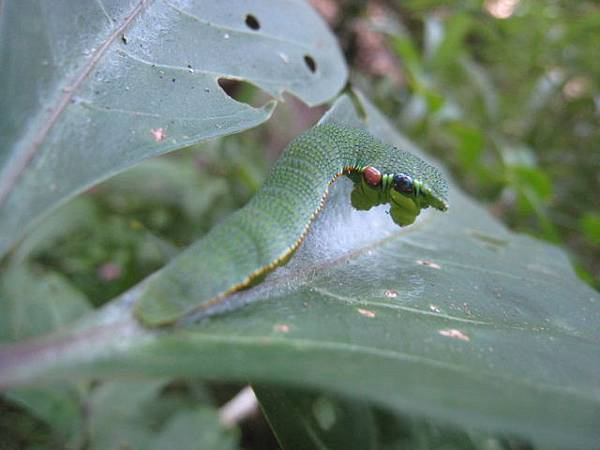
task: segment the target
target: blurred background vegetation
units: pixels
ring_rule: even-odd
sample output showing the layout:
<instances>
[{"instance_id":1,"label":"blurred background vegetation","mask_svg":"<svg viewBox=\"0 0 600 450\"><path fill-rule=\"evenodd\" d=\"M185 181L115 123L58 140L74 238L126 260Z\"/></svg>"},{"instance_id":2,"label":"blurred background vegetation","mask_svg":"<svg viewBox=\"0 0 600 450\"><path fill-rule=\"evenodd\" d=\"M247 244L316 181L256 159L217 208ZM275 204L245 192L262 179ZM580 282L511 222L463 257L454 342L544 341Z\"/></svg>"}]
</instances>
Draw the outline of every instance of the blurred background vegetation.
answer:
<instances>
[{"instance_id":1,"label":"blurred background vegetation","mask_svg":"<svg viewBox=\"0 0 600 450\"><path fill-rule=\"evenodd\" d=\"M373 99L399 129L433 153L449 168L460 185L474 197L483 201L496 216L510 227L568 248L579 275L598 289L600 277L600 197L596 194L600 188L600 59L597 55L600 25L600 5L595 1L469 0L454 1L411 0L390 2L315 2L330 6L348 4L330 15L354 72L353 81Z\"/></svg>"},{"instance_id":2,"label":"blurred background vegetation","mask_svg":"<svg viewBox=\"0 0 600 450\"><path fill-rule=\"evenodd\" d=\"M511 228L566 247L581 278L600 290L600 74L600 60L597 56L600 4L591 0L444 0L361 1L353 0L311 0L337 35L351 69L351 82L377 104L397 128L441 160L461 186ZM96 306L109 300L166 263L181 248L197 238L249 199L263 182L269 168L290 139L316 122L326 107L310 109L289 97L265 126L147 162L96 187L61 208L24 241L14 256L28 269L4 274L0 288L5 294L24 277L44 275L44 289L67 289L70 295L80 295ZM16 403L0 400L0 448L14 448L15 443L41 448L61 448L65 444L39 418L32 418ZM189 382L165 385L160 397L199 390L216 405L238 388ZM263 422L241 429L246 448L274 448L274 441ZM223 82L222 87L235 98L254 104L264 104L265 95L246 83ZM90 435L81 437L75 447L85 447Z\"/></svg>"}]
</instances>

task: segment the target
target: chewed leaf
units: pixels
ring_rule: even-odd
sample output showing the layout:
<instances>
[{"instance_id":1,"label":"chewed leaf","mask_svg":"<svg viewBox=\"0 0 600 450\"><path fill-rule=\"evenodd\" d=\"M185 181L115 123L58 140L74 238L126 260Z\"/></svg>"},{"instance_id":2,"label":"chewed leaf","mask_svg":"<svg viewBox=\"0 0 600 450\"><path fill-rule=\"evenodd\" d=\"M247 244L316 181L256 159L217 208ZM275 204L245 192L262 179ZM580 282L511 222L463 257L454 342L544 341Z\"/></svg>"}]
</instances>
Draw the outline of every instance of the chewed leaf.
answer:
<instances>
[{"instance_id":1,"label":"chewed leaf","mask_svg":"<svg viewBox=\"0 0 600 450\"><path fill-rule=\"evenodd\" d=\"M218 2L172 0L167 1L128 0L119 2L58 0L50 2L6 2L2 7L0 93L0 135L2 151L0 158L0 254L4 254L37 221L58 204L96 183L149 157L194 144L206 139L226 135L256 126L269 118L275 105L273 100L261 108L254 108L229 97L217 82L222 78L245 80L279 100L284 92L292 93L311 106L333 98L346 80L346 68L335 39L317 13L306 2L236 1ZM26 39L22 38L22 30L28 30Z\"/></svg>"}]
</instances>

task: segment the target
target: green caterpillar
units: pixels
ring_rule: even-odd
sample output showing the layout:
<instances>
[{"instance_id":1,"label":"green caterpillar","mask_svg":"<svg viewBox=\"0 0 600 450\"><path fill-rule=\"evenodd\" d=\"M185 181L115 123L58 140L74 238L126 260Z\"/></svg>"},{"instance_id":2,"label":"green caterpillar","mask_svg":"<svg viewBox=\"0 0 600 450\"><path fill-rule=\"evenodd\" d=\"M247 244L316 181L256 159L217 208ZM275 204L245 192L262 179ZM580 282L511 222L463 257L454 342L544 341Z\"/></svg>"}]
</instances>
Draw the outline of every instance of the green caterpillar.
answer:
<instances>
[{"instance_id":1,"label":"green caterpillar","mask_svg":"<svg viewBox=\"0 0 600 450\"><path fill-rule=\"evenodd\" d=\"M171 324L187 314L204 310L221 302L227 295L251 285L278 266L285 263L301 243L315 217L323 206L330 184L341 175L348 175L355 182L351 198L354 208L365 210L380 204L391 204L390 216L400 226L412 224L422 209L432 206L444 212L447 208L447 184L437 169L415 156L378 141L365 130L334 124L328 124L315 127L292 141L274 167L267 181L249 203L177 257L174 264L167 266L159 277L147 281L143 294L134 307L135 314L147 327Z\"/></svg>"}]
</instances>

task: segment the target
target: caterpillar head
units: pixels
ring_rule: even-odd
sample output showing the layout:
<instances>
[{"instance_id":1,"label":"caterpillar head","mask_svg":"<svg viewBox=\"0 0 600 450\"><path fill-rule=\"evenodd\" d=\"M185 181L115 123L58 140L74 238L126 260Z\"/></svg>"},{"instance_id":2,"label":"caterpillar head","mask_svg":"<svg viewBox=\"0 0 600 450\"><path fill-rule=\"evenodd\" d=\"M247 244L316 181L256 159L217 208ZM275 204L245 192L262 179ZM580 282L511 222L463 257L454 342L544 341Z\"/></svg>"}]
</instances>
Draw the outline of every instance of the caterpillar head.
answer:
<instances>
[{"instance_id":1,"label":"caterpillar head","mask_svg":"<svg viewBox=\"0 0 600 450\"><path fill-rule=\"evenodd\" d=\"M387 203L391 204L390 213L392 218L400 227L412 224L423 208L433 207L444 212L449 208L445 196L439 194L426 182L407 173L386 173L373 166L366 166L360 170L361 176L360 181L355 181L355 187L352 193L352 203L355 208L365 210L377 205Z\"/></svg>"}]
</instances>

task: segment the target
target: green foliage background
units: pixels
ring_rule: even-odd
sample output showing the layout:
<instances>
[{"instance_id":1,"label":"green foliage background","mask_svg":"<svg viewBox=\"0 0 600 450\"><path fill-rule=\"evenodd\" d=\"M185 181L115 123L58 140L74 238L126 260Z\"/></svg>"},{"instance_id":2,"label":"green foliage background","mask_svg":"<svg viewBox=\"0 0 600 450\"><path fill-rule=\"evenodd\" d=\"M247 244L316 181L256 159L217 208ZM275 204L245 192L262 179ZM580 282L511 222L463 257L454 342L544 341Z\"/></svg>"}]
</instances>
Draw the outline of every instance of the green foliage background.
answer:
<instances>
[{"instance_id":1,"label":"green foliage background","mask_svg":"<svg viewBox=\"0 0 600 450\"><path fill-rule=\"evenodd\" d=\"M475 197L487 202L494 213L512 228L569 247L579 275L598 289L600 285L599 235L600 231L600 197L596 194L600 188L600 152L597 145L600 135L600 60L594 56L600 24L600 6L593 1L504 1L458 1L444 2L415 0L385 4L388 14L368 20L372 27L387 33L387 44L391 54L397 58L402 82L369 71L368 65L356 75L364 88L390 118L397 117L397 125L426 148L434 151L453 171L457 180ZM509 18L499 20L488 11L501 4L517 6Z\"/></svg>"}]
</instances>

